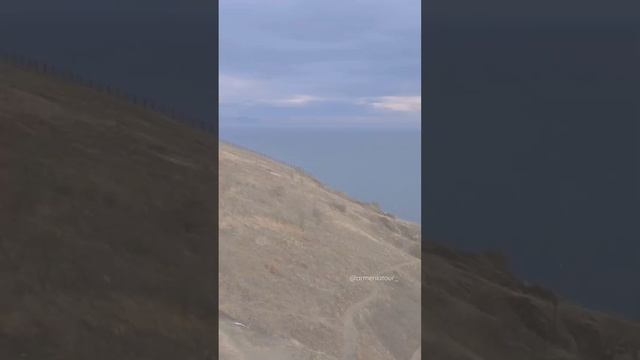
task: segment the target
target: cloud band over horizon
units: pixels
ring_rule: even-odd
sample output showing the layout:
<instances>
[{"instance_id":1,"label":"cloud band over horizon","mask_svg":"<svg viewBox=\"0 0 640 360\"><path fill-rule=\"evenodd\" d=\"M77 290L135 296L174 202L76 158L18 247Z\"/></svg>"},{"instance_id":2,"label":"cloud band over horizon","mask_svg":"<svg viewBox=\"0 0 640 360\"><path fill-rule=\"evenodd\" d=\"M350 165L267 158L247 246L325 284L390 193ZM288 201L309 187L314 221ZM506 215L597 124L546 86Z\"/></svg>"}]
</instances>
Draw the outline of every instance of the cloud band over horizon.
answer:
<instances>
[{"instance_id":1,"label":"cloud band over horizon","mask_svg":"<svg viewBox=\"0 0 640 360\"><path fill-rule=\"evenodd\" d=\"M220 38L219 97L221 126L254 124L264 126L355 126L420 127L420 0L387 1L374 3L362 1L310 0L303 2L292 0L263 1L251 0L220 0ZM250 123L239 119L253 119Z\"/></svg>"}]
</instances>

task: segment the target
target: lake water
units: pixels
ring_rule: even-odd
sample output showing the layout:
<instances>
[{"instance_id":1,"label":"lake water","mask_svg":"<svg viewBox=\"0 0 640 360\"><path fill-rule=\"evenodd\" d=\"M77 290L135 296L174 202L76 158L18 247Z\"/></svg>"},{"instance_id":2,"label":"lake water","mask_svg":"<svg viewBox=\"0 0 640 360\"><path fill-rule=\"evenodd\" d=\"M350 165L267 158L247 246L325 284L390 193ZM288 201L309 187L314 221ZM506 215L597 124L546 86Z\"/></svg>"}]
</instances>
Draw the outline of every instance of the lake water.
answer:
<instances>
[{"instance_id":1,"label":"lake water","mask_svg":"<svg viewBox=\"0 0 640 360\"><path fill-rule=\"evenodd\" d=\"M341 191L358 200L368 202L377 202L383 210L404 219L419 223L421 218L420 131L416 130L379 129L375 130L359 129L302 129L280 128L220 128L220 138L225 141L248 148L280 161L298 166L332 188Z\"/></svg>"}]
</instances>

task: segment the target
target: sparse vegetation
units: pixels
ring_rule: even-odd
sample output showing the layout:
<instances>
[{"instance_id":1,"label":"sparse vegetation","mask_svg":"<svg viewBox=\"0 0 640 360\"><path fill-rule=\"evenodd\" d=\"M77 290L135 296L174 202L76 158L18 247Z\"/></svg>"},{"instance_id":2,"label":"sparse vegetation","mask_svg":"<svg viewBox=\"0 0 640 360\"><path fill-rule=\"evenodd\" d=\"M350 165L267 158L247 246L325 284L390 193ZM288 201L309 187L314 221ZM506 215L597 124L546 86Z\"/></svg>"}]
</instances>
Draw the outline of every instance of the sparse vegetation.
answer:
<instances>
[{"instance_id":1,"label":"sparse vegetation","mask_svg":"<svg viewBox=\"0 0 640 360\"><path fill-rule=\"evenodd\" d=\"M78 86L82 86L101 93L111 96L115 99L123 100L135 106L140 106L149 111L160 113L166 118L206 131L212 132L215 126L212 122L201 119L195 119L178 112L172 107L157 103L153 100L136 95L117 88L109 84L105 84L94 80L85 78L69 70L59 68L22 55L6 53L0 53L0 62L10 66L51 78ZM149 146L161 147L163 145L153 144ZM48 94L40 94L44 97L48 97Z\"/></svg>"},{"instance_id":2,"label":"sparse vegetation","mask_svg":"<svg viewBox=\"0 0 640 360\"><path fill-rule=\"evenodd\" d=\"M559 298L554 292L537 285L527 285L513 277L505 268L502 256L488 253L475 253L456 250L428 241L423 247L423 294L428 293L429 297L422 297L427 306L423 306L423 314L428 320L424 328L431 337L443 330L458 342L483 344L472 352L474 356L493 359L514 359L525 358L531 354L529 349L536 348L535 358L545 360L558 359L558 354L566 354L561 358L593 360L632 359L640 348L640 332L635 324L581 308L567 302L561 303ZM432 348L437 348L443 354L459 354L458 349L450 343L431 339ZM625 340L624 346L620 347L620 334L624 334ZM437 316L444 311L447 317ZM469 328L479 331L467 332Z\"/></svg>"},{"instance_id":3,"label":"sparse vegetation","mask_svg":"<svg viewBox=\"0 0 640 360\"><path fill-rule=\"evenodd\" d=\"M337 210L342 213L346 213L347 212L347 208L345 204L337 202L331 202L330 205L332 208Z\"/></svg>"},{"instance_id":4,"label":"sparse vegetation","mask_svg":"<svg viewBox=\"0 0 640 360\"><path fill-rule=\"evenodd\" d=\"M483 256L500 271L509 271L510 265L508 257L499 251L493 250L491 251L486 251L482 253L482 257Z\"/></svg>"},{"instance_id":5,"label":"sparse vegetation","mask_svg":"<svg viewBox=\"0 0 640 360\"><path fill-rule=\"evenodd\" d=\"M280 276L281 274L277 267L275 265L271 264L265 264L265 268L269 271L270 274Z\"/></svg>"},{"instance_id":6,"label":"sparse vegetation","mask_svg":"<svg viewBox=\"0 0 640 360\"><path fill-rule=\"evenodd\" d=\"M316 207L314 205L312 212L313 219L314 219L316 224L320 224L322 221L324 216L320 210Z\"/></svg>"},{"instance_id":7,"label":"sparse vegetation","mask_svg":"<svg viewBox=\"0 0 640 360\"><path fill-rule=\"evenodd\" d=\"M278 186L272 189L273 194L277 197L281 197L285 195L286 190L285 190L284 186Z\"/></svg>"},{"instance_id":8,"label":"sparse vegetation","mask_svg":"<svg viewBox=\"0 0 640 360\"><path fill-rule=\"evenodd\" d=\"M378 213L327 187L305 174L253 152L222 143L219 154L221 191L220 292L220 311L231 316L241 323L251 323L253 329L269 329L266 333L238 328L229 322L221 322L223 345L229 351L221 355L221 359L233 359L244 353L248 359L258 359L254 353L266 339L284 352L274 358L313 358L340 359L352 353L353 347L369 360L379 360L392 358L409 359L419 346L419 256L416 252L417 238L404 238L400 233L393 233L378 224ZM392 285L371 283L363 284L349 283L349 274L366 275L365 271L393 276L399 280ZM367 336L365 343L359 343L344 334ZM280 174L295 174L291 176L265 176L265 169ZM286 196L279 196L272 190L279 187L286 189ZM385 341L392 343L391 351L385 348ZM291 348L289 339L294 339L298 345ZM419 232L416 224L406 224ZM256 248L256 236L262 239ZM374 319L376 323L369 323L368 317Z\"/></svg>"},{"instance_id":9,"label":"sparse vegetation","mask_svg":"<svg viewBox=\"0 0 640 360\"><path fill-rule=\"evenodd\" d=\"M210 336L217 328L215 256L217 169L212 155L217 149L216 138L178 122L167 121L167 117L118 98L108 91L80 86L76 80L69 81L42 71L20 69L0 63L0 281L0 359L65 359L69 360L202 359L213 356L214 344ZM158 152L186 158L197 167L182 166L158 156Z\"/></svg>"}]
</instances>

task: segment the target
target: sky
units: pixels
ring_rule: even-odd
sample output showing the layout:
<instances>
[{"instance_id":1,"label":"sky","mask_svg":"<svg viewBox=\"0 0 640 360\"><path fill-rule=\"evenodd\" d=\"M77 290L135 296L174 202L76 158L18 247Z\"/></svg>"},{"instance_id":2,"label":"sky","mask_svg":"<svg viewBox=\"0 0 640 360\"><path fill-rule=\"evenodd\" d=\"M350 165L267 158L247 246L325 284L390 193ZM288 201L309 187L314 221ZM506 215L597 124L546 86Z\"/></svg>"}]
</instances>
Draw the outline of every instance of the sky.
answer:
<instances>
[{"instance_id":1,"label":"sky","mask_svg":"<svg viewBox=\"0 0 640 360\"><path fill-rule=\"evenodd\" d=\"M421 101L420 74L420 0L371 1L307 0L219 0L219 108L221 126L278 127L383 127L419 129Z\"/></svg>"},{"instance_id":2,"label":"sky","mask_svg":"<svg viewBox=\"0 0 640 360\"><path fill-rule=\"evenodd\" d=\"M134 1L126 0L112 0L108 1L94 0L58 0L54 1L38 0L3 0L0 14L9 14L21 16L55 19L75 19L79 17L112 19L116 21L124 18L135 19L156 18L161 17L170 18L212 18L215 13L216 2L209 0L138 0Z\"/></svg>"},{"instance_id":3,"label":"sky","mask_svg":"<svg viewBox=\"0 0 640 360\"><path fill-rule=\"evenodd\" d=\"M516 23L525 21L538 23L551 22L557 22L568 23L572 22L609 23L630 22L637 21L640 10L640 3L636 0L488 0L481 1L473 0L433 0L425 2L427 19L429 24L447 22L509 22Z\"/></svg>"},{"instance_id":4,"label":"sky","mask_svg":"<svg viewBox=\"0 0 640 360\"><path fill-rule=\"evenodd\" d=\"M190 122L201 121L215 123L217 118L217 69L216 65L217 7L215 0L143 0L131 1L113 0L109 1L95 0L3 0L0 9L0 51L40 61L99 83L108 85L139 97L144 97L164 107L173 109L181 118Z\"/></svg>"}]
</instances>

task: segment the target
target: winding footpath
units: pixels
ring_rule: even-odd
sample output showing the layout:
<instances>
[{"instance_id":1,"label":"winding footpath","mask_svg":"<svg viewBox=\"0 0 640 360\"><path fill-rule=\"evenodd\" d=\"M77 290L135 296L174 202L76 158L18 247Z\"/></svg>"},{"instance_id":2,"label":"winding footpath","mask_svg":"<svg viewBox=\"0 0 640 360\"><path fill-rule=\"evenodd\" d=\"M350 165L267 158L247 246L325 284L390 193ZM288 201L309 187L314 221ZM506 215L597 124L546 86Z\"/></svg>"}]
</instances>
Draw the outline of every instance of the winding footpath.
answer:
<instances>
[{"instance_id":1,"label":"winding footpath","mask_svg":"<svg viewBox=\"0 0 640 360\"><path fill-rule=\"evenodd\" d=\"M351 305L345 312L343 319L343 343L342 360L359 360L357 355L358 351L358 330L355 324L355 316L370 303L379 296L379 293L382 286L379 284L374 283L372 291L363 299ZM414 260L394 265L382 271L379 275L382 276L397 270L405 266L420 263L420 259L416 259ZM419 359L420 348L414 354L410 360ZM419 357L415 357L417 353Z\"/></svg>"}]
</instances>

